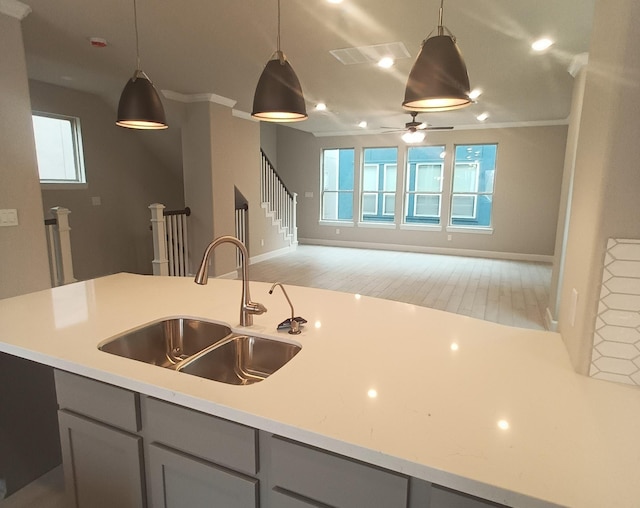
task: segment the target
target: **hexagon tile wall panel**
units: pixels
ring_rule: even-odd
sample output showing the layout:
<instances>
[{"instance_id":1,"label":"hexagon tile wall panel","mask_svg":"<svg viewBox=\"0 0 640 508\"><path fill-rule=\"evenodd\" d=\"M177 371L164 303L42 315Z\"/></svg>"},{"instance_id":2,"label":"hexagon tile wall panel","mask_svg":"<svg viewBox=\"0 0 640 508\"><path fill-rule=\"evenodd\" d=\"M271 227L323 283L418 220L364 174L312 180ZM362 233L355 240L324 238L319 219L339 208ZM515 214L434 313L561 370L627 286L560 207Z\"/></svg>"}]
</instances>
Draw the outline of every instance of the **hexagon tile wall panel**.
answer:
<instances>
[{"instance_id":1,"label":"hexagon tile wall panel","mask_svg":"<svg viewBox=\"0 0 640 508\"><path fill-rule=\"evenodd\" d=\"M622 239L609 239L604 264L603 277L593 349L590 375L595 378L602 379L640 386L640 240Z\"/></svg>"}]
</instances>

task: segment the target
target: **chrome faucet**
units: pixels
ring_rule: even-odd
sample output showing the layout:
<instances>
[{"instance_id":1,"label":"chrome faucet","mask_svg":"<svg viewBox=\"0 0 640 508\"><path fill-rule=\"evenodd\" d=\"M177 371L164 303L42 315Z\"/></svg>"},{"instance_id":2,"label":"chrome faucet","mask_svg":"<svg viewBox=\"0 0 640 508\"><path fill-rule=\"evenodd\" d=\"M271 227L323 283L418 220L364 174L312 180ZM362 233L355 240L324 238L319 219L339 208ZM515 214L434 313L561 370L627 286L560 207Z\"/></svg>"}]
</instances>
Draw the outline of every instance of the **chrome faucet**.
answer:
<instances>
[{"instance_id":1,"label":"chrome faucet","mask_svg":"<svg viewBox=\"0 0 640 508\"><path fill-rule=\"evenodd\" d=\"M202 261L195 277L195 283L202 285L208 284L208 273L209 259L214 249L219 245L223 243L232 243L240 250L241 254L242 290L242 299L240 311L240 326L251 326L253 323L253 314L261 315L267 311L266 307L260 303L251 301L249 289L248 268L249 259L247 250L244 244L239 240L232 236L220 236L212 241L207 247L204 253Z\"/></svg>"},{"instance_id":2,"label":"chrome faucet","mask_svg":"<svg viewBox=\"0 0 640 508\"><path fill-rule=\"evenodd\" d=\"M278 286L281 288L284 295L290 307L291 313L291 318L284 321L278 325L278 329L289 328L289 334L301 334L300 326L308 321L301 317L295 317L295 313L293 305L284 287L281 283L277 282L270 287L269 294L273 294L274 289Z\"/></svg>"}]
</instances>

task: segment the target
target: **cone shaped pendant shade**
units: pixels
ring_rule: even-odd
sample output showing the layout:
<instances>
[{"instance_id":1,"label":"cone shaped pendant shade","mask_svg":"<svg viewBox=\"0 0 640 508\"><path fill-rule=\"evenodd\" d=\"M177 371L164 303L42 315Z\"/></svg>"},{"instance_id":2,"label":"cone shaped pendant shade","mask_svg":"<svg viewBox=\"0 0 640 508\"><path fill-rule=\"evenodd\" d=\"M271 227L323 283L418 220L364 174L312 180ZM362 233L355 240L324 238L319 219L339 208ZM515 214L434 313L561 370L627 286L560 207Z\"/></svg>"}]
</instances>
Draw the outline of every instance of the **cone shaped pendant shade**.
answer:
<instances>
[{"instance_id":1,"label":"cone shaped pendant shade","mask_svg":"<svg viewBox=\"0 0 640 508\"><path fill-rule=\"evenodd\" d=\"M117 125L126 128L151 130L166 129L167 125L163 106L158 93L149 78L140 68L139 47L136 0L134 0L134 21L136 41L136 50L137 64L135 73L125 86L120 98L118 109Z\"/></svg>"},{"instance_id":2,"label":"cone shaped pendant shade","mask_svg":"<svg viewBox=\"0 0 640 508\"><path fill-rule=\"evenodd\" d=\"M128 81L121 95L118 108L118 118L116 124L123 127L138 129L166 129L167 127L164 110L159 96L154 86L144 72L137 70L134 76Z\"/></svg>"},{"instance_id":3,"label":"cone shaped pendant shade","mask_svg":"<svg viewBox=\"0 0 640 508\"><path fill-rule=\"evenodd\" d=\"M264 121L287 122L292 122L304 120L308 117L301 87L298 79L293 69L283 54L281 58L276 57L268 62L261 75L257 85L254 97L252 116Z\"/></svg>"},{"instance_id":4,"label":"cone shaped pendant shade","mask_svg":"<svg viewBox=\"0 0 640 508\"><path fill-rule=\"evenodd\" d=\"M301 85L293 69L280 48L280 0L278 0L278 19L277 50L268 62L259 79L254 96L252 116L263 121L282 122L294 122L304 120L308 117Z\"/></svg>"},{"instance_id":5,"label":"cone shaped pendant shade","mask_svg":"<svg viewBox=\"0 0 640 508\"><path fill-rule=\"evenodd\" d=\"M444 34L444 28L442 24L442 3L441 1L438 35L428 38L423 44L419 55L415 62L409 75L405 91L405 97L402 104L404 109L423 112L452 110L464 107L471 104L469 79L465 62L453 36Z\"/></svg>"}]
</instances>

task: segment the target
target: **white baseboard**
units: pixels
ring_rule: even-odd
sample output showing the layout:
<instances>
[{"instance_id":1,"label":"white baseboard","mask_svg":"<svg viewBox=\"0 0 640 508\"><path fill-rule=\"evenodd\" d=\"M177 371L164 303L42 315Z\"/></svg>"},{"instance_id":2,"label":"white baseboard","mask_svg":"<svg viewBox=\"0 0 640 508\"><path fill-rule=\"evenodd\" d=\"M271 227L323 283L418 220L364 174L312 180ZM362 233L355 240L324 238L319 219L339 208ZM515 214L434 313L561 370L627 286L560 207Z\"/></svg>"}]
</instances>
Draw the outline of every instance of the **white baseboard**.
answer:
<instances>
[{"instance_id":1,"label":"white baseboard","mask_svg":"<svg viewBox=\"0 0 640 508\"><path fill-rule=\"evenodd\" d=\"M553 255L545 255L488 251L468 249L460 249L407 245L366 242L314 239L297 238L300 244L329 246L355 248L398 251L460 256L523 261L528 261L549 263L553 263Z\"/></svg>"},{"instance_id":2,"label":"white baseboard","mask_svg":"<svg viewBox=\"0 0 640 508\"><path fill-rule=\"evenodd\" d=\"M250 265L271 259L288 253L294 252L298 245L294 243L290 246L279 249L272 251L259 255L251 257L249 263Z\"/></svg>"},{"instance_id":3,"label":"white baseboard","mask_svg":"<svg viewBox=\"0 0 640 508\"><path fill-rule=\"evenodd\" d=\"M546 311L544 317L544 323L547 330L552 331L557 331L558 327L558 321L554 320L550 309L547 306Z\"/></svg>"}]
</instances>

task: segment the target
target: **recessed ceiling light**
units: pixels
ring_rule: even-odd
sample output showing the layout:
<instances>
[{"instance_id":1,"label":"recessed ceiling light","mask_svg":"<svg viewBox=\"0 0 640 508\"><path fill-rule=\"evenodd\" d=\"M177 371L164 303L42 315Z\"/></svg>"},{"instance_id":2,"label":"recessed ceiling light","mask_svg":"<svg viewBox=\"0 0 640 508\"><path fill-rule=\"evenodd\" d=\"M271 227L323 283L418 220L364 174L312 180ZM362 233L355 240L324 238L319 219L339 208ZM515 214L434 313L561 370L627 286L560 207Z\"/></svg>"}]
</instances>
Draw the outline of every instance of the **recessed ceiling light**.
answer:
<instances>
[{"instance_id":1,"label":"recessed ceiling light","mask_svg":"<svg viewBox=\"0 0 640 508\"><path fill-rule=\"evenodd\" d=\"M482 93L482 90L478 89L473 89L469 94L469 98L473 100L477 99Z\"/></svg>"},{"instance_id":2,"label":"recessed ceiling light","mask_svg":"<svg viewBox=\"0 0 640 508\"><path fill-rule=\"evenodd\" d=\"M535 41L531 44L531 48L535 51L541 52L547 49L551 46L552 46L554 42L551 39L547 38L542 38Z\"/></svg>"},{"instance_id":3,"label":"recessed ceiling light","mask_svg":"<svg viewBox=\"0 0 640 508\"><path fill-rule=\"evenodd\" d=\"M330 3L335 4L339 4L343 2L343 0L326 0Z\"/></svg>"},{"instance_id":4,"label":"recessed ceiling light","mask_svg":"<svg viewBox=\"0 0 640 508\"><path fill-rule=\"evenodd\" d=\"M489 115L487 112L483 112L483 113L479 115L476 117L478 121L483 122L488 119Z\"/></svg>"},{"instance_id":5,"label":"recessed ceiling light","mask_svg":"<svg viewBox=\"0 0 640 508\"><path fill-rule=\"evenodd\" d=\"M327 110L327 106L325 103L319 102L315 107L316 110L319 111L325 111Z\"/></svg>"},{"instance_id":6,"label":"recessed ceiling light","mask_svg":"<svg viewBox=\"0 0 640 508\"><path fill-rule=\"evenodd\" d=\"M389 57L384 57L379 60L377 64L379 67L387 69L393 66L395 62L393 58Z\"/></svg>"},{"instance_id":7,"label":"recessed ceiling light","mask_svg":"<svg viewBox=\"0 0 640 508\"><path fill-rule=\"evenodd\" d=\"M362 121L360 122L359 122L358 126L361 128L367 128L368 125L367 121Z\"/></svg>"}]
</instances>

